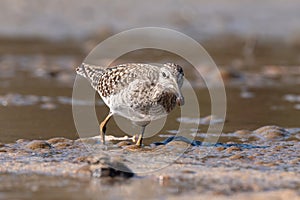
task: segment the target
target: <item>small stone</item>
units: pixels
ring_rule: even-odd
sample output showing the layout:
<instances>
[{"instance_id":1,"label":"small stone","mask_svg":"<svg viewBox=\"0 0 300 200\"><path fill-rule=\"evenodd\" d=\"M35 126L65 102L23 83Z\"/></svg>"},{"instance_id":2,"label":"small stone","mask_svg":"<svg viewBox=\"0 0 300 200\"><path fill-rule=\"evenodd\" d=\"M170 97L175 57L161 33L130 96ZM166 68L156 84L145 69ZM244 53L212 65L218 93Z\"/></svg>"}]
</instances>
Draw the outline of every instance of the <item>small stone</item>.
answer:
<instances>
[{"instance_id":1,"label":"small stone","mask_svg":"<svg viewBox=\"0 0 300 200\"><path fill-rule=\"evenodd\" d=\"M68 147L72 146L72 143L68 142L60 142L53 145L56 149L64 149Z\"/></svg>"},{"instance_id":2,"label":"small stone","mask_svg":"<svg viewBox=\"0 0 300 200\"><path fill-rule=\"evenodd\" d=\"M240 159L245 157L241 154L236 154L229 157L230 160L235 160Z\"/></svg>"},{"instance_id":3,"label":"small stone","mask_svg":"<svg viewBox=\"0 0 300 200\"><path fill-rule=\"evenodd\" d=\"M94 165L90 165L90 169L92 173L92 176L97 178L110 177L112 178L117 177L126 178L130 178L134 176L134 174L124 163L116 161L108 161L104 163L102 162L98 164Z\"/></svg>"},{"instance_id":4,"label":"small stone","mask_svg":"<svg viewBox=\"0 0 300 200\"><path fill-rule=\"evenodd\" d=\"M50 149L51 147L51 145L45 141L39 140L34 140L30 142L24 147L34 150L37 149Z\"/></svg>"},{"instance_id":5,"label":"small stone","mask_svg":"<svg viewBox=\"0 0 300 200\"><path fill-rule=\"evenodd\" d=\"M52 138L46 141L49 143L52 144L64 142L71 142L72 140L62 137L54 137L56 138Z\"/></svg>"},{"instance_id":6,"label":"small stone","mask_svg":"<svg viewBox=\"0 0 300 200\"><path fill-rule=\"evenodd\" d=\"M264 126L254 131L255 134L262 136L267 139L271 139L269 140L275 139L279 139L288 135L289 135L289 132L285 129L281 127L275 126Z\"/></svg>"},{"instance_id":7,"label":"small stone","mask_svg":"<svg viewBox=\"0 0 300 200\"><path fill-rule=\"evenodd\" d=\"M179 148L186 148L192 145L185 141L178 141L174 140L170 142L165 145L167 146Z\"/></svg>"},{"instance_id":8,"label":"small stone","mask_svg":"<svg viewBox=\"0 0 300 200\"><path fill-rule=\"evenodd\" d=\"M221 146L220 146L215 148L217 149L215 150L222 151L226 148Z\"/></svg>"},{"instance_id":9,"label":"small stone","mask_svg":"<svg viewBox=\"0 0 300 200\"><path fill-rule=\"evenodd\" d=\"M241 151L241 149L240 148L235 146L230 146L232 147L227 148L226 152L227 150L227 153L230 153L234 151Z\"/></svg>"}]
</instances>

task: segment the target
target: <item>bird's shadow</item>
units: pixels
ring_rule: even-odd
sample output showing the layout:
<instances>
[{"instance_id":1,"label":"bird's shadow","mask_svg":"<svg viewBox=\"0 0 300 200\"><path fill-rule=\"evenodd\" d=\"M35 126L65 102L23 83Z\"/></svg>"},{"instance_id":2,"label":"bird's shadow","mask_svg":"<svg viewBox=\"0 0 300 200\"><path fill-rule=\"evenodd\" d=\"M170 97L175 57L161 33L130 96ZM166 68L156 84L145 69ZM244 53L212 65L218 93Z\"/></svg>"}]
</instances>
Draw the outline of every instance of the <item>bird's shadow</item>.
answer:
<instances>
[{"instance_id":1,"label":"bird's shadow","mask_svg":"<svg viewBox=\"0 0 300 200\"><path fill-rule=\"evenodd\" d=\"M172 141L181 141L191 145L192 146L201 147L199 146L206 147L213 147L211 146L218 147L222 147L226 148L233 147L237 147L246 149L259 148L266 148L270 146L261 146L248 144L234 143L229 144L217 142L218 143L209 143L196 140L192 140L182 136L172 136L170 137L169 137L163 141L157 142L152 143L152 145L158 146L161 145L165 145L171 142Z\"/></svg>"}]
</instances>

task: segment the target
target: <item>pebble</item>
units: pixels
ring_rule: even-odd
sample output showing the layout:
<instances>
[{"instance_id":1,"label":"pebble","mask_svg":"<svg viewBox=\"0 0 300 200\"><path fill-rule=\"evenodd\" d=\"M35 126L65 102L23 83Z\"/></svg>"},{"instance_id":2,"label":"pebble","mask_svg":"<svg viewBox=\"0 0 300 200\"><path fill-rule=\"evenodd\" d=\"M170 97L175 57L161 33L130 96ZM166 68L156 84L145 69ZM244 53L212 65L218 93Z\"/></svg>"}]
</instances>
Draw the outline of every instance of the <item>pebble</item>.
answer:
<instances>
[{"instance_id":1,"label":"pebble","mask_svg":"<svg viewBox=\"0 0 300 200\"><path fill-rule=\"evenodd\" d=\"M173 141L175 140L171 141L165 145L168 146L179 148L186 148L192 145L190 144L185 141L175 141L177 140Z\"/></svg>"},{"instance_id":2,"label":"pebble","mask_svg":"<svg viewBox=\"0 0 300 200\"><path fill-rule=\"evenodd\" d=\"M241 149L240 148L235 146L230 146L232 147L227 148L226 152L228 153L232 153L234 151L241 151Z\"/></svg>"},{"instance_id":3,"label":"pebble","mask_svg":"<svg viewBox=\"0 0 300 200\"><path fill-rule=\"evenodd\" d=\"M264 138L272 140L273 139L279 139L284 137L288 135L289 133L288 131L281 127L275 126L265 126L255 130L254 133L258 135L263 136Z\"/></svg>"},{"instance_id":4,"label":"pebble","mask_svg":"<svg viewBox=\"0 0 300 200\"><path fill-rule=\"evenodd\" d=\"M230 160L235 160L239 159L244 158L244 155L240 154L236 154L229 157Z\"/></svg>"},{"instance_id":5,"label":"pebble","mask_svg":"<svg viewBox=\"0 0 300 200\"><path fill-rule=\"evenodd\" d=\"M88 172L89 176L90 176L98 178L106 177L115 178L113 177L128 178L134 176L134 174L131 170L131 169L127 167L128 166L124 164L124 160L120 157L121 158L117 157L112 158L104 156L105 155L102 155L98 156L82 156L77 158L73 160L73 162L78 163L80 163L85 162L86 164L79 168L76 173L87 174Z\"/></svg>"},{"instance_id":6,"label":"pebble","mask_svg":"<svg viewBox=\"0 0 300 200\"><path fill-rule=\"evenodd\" d=\"M72 140L62 137L54 137L56 138L52 138L46 141L49 143L52 144L64 142L72 142Z\"/></svg>"},{"instance_id":7,"label":"pebble","mask_svg":"<svg viewBox=\"0 0 300 200\"><path fill-rule=\"evenodd\" d=\"M221 146L220 146L215 148L217 149L215 150L222 151L226 148Z\"/></svg>"},{"instance_id":8,"label":"pebble","mask_svg":"<svg viewBox=\"0 0 300 200\"><path fill-rule=\"evenodd\" d=\"M94 161L92 164L90 161L89 166L90 164L89 169L91 172L92 177L100 178L105 177L110 177L112 178L117 177L126 178L130 178L134 176L134 174L131 170L131 169L126 166L122 161L123 160L114 159L116 160L111 160L110 158L104 157L99 157L101 158L95 157L90 157L90 159Z\"/></svg>"},{"instance_id":9,"label":"pebble","mask_svg":"<svg viewBox=\"0 0 300 200\"><path fill-rule=\"evenodd\" d=\"M91 167L92 176L98 178L109 177L113 178L115 177L130 178L134 176L134 173L130 171L124 170L116 169L112 167L103 165L99 165L101 166L91 166L90 169ZM128 167L127 169L129 169Z\"/></svg>"},{"instance_id":10,"label":"pebble","mask_svg":"<svg viewBox=\"0 0 300 200\"><path fill-rule=\"evenodd\" d=\"M34 150L37 149L50 149L51 147L51 145L47 142L40 140L34 140L30 142L24 147Z\"/></svg>"},{"instance_id":11,"label":"pebble","mask_svg":"<svg viewBox=\"0 0 300 200\"><path fill-rule=\"evenodd\" d=\"M72 146L72 143L68 142L60 142L53 145L56 149L64 149L69 147Z\"/></svg>"}]
</instances>

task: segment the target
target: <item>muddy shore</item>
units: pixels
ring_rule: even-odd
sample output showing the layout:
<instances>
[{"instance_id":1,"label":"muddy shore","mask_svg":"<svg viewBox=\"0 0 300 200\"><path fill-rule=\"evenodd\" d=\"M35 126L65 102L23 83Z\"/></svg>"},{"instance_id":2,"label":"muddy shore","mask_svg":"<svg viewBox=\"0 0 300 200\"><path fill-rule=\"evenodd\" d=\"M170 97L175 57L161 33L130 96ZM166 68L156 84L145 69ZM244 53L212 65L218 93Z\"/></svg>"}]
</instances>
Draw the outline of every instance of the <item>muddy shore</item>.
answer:
<instances>
[{"instance_id":1,"label":"muddy shore","mask_svg":"<svg viewBox=\"0 0 300 200\"><path fill-rule=\"evenodd\" d=\"M190 144L186 141L179 139L157 145L153 144L142 148L136 148L128 142L123 141L118 143L112 141L105 147L99 142L99 138L86 138L74 140L63 138L54 138L47 140L19 140L14 143L6 144L0 144L0 174L2 195L13 195L8 191L19 184L12 182L11 177L16 176L21 180L33 181L32 188L36 184L38 188L28 192L35 195L40 188L39 182L48 179L54 189L59 187L58 180L62 177L67 180L64 187L71 187L74 181L77 185L82 185L92 196L104 190L109 193L115 190L107 188L113 183L122 185L119 196L126 192L128 198L138 199L143 196L177 199L188 197L192 199L205 199L209 198L220 199L260 199L264 198L291 199L299 199L300 177L300 160L299 156L300 142L300 129L289 129L273 126L266 126L253 131L241 130L231 134L237 137L256 137L257 141L246 141L242 143L218 143L214 145L204 145L199 142ZM149 190L142 190L143 184L151 186ZM103 188L95 191L95 184ZM102 199L95 196L91 199ZM51 181L52 177L57 177L57 179ZM71 195L66 192L66 198ZM26 183L22 187L26 187Z\"/></svg>"}]
</instances>

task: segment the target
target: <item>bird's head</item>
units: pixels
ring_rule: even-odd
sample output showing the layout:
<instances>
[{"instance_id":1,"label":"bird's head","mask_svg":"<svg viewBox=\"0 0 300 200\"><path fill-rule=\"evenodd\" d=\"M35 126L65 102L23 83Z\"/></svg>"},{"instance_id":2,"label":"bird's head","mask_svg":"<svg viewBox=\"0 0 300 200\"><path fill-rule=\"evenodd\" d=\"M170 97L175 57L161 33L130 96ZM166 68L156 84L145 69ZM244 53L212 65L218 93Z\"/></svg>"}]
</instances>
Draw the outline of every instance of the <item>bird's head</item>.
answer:
<instances>
[{"instance_id":1,"label":"bird's head","mask_svg":"<svg viewBox=\"0 0 300 200\"><path fill-rule=\"evenodd\" d=\"M184 75L182 67L176 64L172 63L165 63L160 69L159 79L159 83L167 90L174 92L177 98L176 101L179 106L185 105L184 104L184 98L181 92L181 88L183 84L183 79Z\"/></svg>"}]
</instances>

